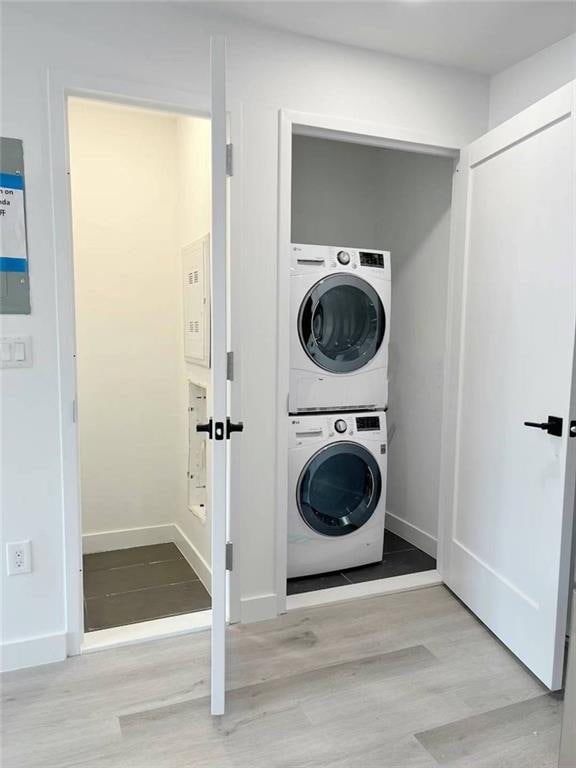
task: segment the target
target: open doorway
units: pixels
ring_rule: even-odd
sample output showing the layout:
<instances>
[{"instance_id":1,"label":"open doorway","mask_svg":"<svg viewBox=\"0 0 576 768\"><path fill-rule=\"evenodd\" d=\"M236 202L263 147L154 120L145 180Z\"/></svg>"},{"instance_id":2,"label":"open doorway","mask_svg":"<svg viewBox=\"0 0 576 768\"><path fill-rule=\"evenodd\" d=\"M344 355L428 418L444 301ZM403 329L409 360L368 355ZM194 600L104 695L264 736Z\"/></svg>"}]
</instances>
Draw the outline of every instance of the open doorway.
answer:
<instances>
[{"instance_id":1,"label":"open doorway","mask_svg":"<svg viewBox=\"0 0 576 768\"><path fill-rule=\"evenodd\" d=\"M73 228L77 367L77 404L80 468L85 632L89 633L194 613L202 614L208 623L211 603L211 527L208 488L210 449L194 427L210 403L210 123L209 119L82 98L70 98L68 107Z\"/></svg>"},{"instance_id":2,"label":"open doorway","mask_svg":"<svg viewBox=\"0 0 576 768\"><path fill-rule=\"evenodd\" d=\"M291 135L290 286L290 385L288 437L287 582L288 608L440 583L437 567L440 466L448 290L451 210L455 153L411 146L381 146L342 139L341 135L308 135L302 130Z\"/></svg>"}]
</instances>

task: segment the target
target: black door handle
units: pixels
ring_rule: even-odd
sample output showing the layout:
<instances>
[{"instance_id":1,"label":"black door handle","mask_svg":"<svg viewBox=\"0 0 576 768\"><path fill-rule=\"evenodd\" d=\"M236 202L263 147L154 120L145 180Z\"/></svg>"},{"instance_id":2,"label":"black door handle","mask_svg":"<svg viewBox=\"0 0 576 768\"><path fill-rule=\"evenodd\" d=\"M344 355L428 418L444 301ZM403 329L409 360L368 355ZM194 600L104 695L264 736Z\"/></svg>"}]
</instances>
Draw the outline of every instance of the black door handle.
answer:
<instances>
[{"instance_id":1,"label":"black door handle","mask_svg":"<svg viewBox=\"0 0 576 768\"><path fill-rule=\"evenodd\" d=\"M549 416L548 421L543 423L526 421L523 425L530 427L537 428L548 432L549 435L560 437L562 436L563 426L563 419L555 416Z\"/></svg>"},{"instance_id":2,"label":"black door handle","mask_svg":"<svg viewBox=\"0 0 576 768\"><path fill-rule=\"evenodd\" d=\"M209 439L221 440L230 438L230 434L234 432L242 432L244 428L243 422L232 423L228 416L225 427L223 422L218 421L214 423L212 418L206 423L200 423L196 425L196 431L208 433Z\"/></svg>"},{"instance_id":3,"label":"black door handle","mask_svg":"<svg viewBox=\"0 0 576 768\"><path fill-rule=\"evenodd\" d=\"M572 437L576 437L576 420L572 420L570 423L569 430L569 436Z\"/></svg>"},{"instance_id":4,"label":"black door handle","mask_svg":"<svg viewBox=\"0 0 576 768\"><path fill-rule=\"evenodd\" d=\"M235 423L231 422L230 418L228 416L226 427L226 438L229 439L231 433L236 432L243 432L244 426L242 422Z\"/></svg>"},{"instance_id":5,"label":"black door handle","mask_svg":"<svg viewBox=\"0 0 576 768\"><path fill-rule=\"evenodd\" d=\"M211 419L206 423L198 423L196 426L196 431L202 433L200 432L204 432L208 433L209 439L212 439L213 435L213 420Z\"/></svg>"}]
</instances>

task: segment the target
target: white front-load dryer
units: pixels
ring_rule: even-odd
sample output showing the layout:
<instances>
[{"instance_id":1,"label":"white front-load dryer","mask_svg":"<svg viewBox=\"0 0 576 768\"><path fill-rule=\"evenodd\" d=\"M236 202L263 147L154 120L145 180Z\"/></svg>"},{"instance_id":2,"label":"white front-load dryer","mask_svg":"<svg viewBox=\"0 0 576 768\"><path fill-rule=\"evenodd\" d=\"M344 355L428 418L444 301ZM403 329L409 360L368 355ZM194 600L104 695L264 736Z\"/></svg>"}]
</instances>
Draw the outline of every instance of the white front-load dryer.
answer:
<instances>
[{"instance_id":1,"label":"white front-load dryer","mask_svg":"<svg viewBox=\"0 0 576 768\"><path fill-rule=\"evenodd\" d=\"M383 549L386 493L386 414L382 412L341 414L305 414L290 418L289 438L288 569L288 578L328 572L381 561Z\"/></svg>"},{"instance_id":2,"label":"white front-load dryer","mask_svg":"<svg viewBox=\"0 0 576 768\"><path fill-rule=\"evenodd\" d=\"M388 396L388 351L391 287L390 252L339 247L293 244L291 250L290 294L291 310L289 408L289 413L326 411L344 409L354 410L386 408Z\"/></svg>"}]
</instances>

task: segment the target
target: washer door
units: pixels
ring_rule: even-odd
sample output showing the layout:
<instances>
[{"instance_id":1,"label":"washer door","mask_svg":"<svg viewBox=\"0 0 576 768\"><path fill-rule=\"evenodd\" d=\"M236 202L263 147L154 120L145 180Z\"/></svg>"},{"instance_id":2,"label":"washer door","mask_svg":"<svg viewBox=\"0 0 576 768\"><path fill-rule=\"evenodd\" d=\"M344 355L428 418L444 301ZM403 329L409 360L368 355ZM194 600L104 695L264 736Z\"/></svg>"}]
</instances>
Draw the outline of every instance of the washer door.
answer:
<instances>
[{"instance_id":1,"label":"washer door","mask_svg":"<svg viewBox=\"0 0 576 768\"><path fill-rule=\"evenodd\" d=\"M305 522L316 532L329 536L339 536L349 534L363 526L373 514L380 498L382 484L380 470L377 462L371 453L361 445L347 442L338 442L321 449L308 462L301 473L297 490L297 502L300 513Z\"/></svg>"},{"instance_id":2,"label":"washer door","mask_svg":"<svg viewBox=\"0 0 576 768\"><path fill-rule=\"evenodd\" d=\"M308 356L321 368L334 373L344 373L356 370L364 366L375 356L383 341L386 325L385 311L377 291L366 280L347 274L335 274L322 279L312 287L303 300L298 317L298 330L301 343Z\"/></svg>"}]
</instances>

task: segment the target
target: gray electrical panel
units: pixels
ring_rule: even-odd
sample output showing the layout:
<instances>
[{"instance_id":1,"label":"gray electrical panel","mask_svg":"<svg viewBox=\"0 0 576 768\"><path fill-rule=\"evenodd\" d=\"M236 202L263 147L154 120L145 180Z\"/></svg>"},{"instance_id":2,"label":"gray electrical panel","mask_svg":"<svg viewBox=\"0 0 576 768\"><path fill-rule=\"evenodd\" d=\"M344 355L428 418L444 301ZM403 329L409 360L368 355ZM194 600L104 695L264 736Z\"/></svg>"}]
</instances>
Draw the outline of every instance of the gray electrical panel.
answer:
<instances>
[{"instance_id":1,"label":"gray electrical panel","mask_svg":"<svg viewBox=\"0 0 576 768\"><path fill-rule=\"evenodd\" d=\"M0 138L0 314L30 314L30 300L26 224L23 145L21 140L10 138Z\"/></svg>"}]
</instances>

